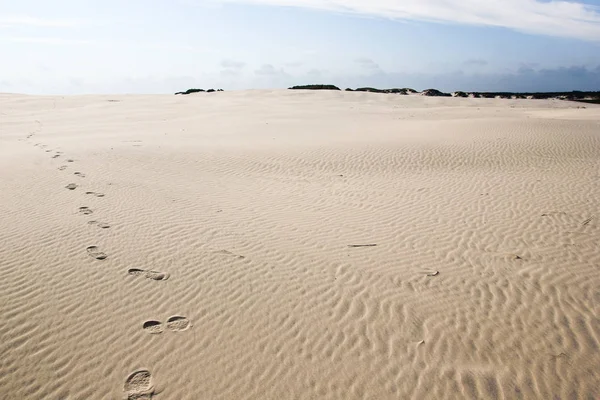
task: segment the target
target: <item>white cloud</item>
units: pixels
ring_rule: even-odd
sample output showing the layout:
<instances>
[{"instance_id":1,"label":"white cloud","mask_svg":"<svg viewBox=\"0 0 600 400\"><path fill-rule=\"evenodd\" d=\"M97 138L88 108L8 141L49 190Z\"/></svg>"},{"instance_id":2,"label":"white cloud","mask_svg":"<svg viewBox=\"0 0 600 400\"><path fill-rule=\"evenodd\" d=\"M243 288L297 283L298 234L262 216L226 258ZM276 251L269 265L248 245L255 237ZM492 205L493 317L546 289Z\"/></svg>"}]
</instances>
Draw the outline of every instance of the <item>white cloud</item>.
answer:
<instances>
[{"instance_id":1,"label":"white cloud","mask_svg":"<svg viewBox=\"0 0 600 400\"><path fill-rule=\"evenodd\" d=\"M294 68L301 67L304 63L300 61L295 61L293 62L288 62L284 64L284 66L290 68Z\"/></svg>"},{"instance_id":2,"label":"white cloud","mask_svg":"<svg viewBox=\"0 0 600 400\"><path fill-rule=\"evenodd\" d=\"M41 27L70 28L80 26L85 24L85 22L79 20L57 19L41 18L21 15L19 16L0 16L0 27L15 27L20 26Z\"/></svg>"},{"instance_id":3,"label":"white cloud","mask_svg":"<svg viewBox=\"0 0 600 400\"><path fill-rule=\"evenodd\" d=\"M483 59L477 58L473 59L470 59L466 60L463 64L467 66L473 66L482 67L488 65L488 61Z\"/></svg>"},{"instance_id":4,"label":"white cloud","mask_svg":"<svg viewBox=\"0 0 600 400\"><path fill-rule=\"evenodd\" d=\"M355 62L360 65L367 70L376 71L380 70L380 66L375 62L369 58L365 57L363 57L355 59Z\"/></svg>"},{"instance_id":5,"label":"white cloud","mask_svg":"<svg viewBox=\"0 0 600 400\"><path fill-rule=\"evenodd\" d=\"M90 41L74 39L67 39L51 37L0 37L0 41L19 43L39 44L52 45L73 45L90 44Z\"/></svg>"},{"instance_id":6,"label":"white cloud","mask_svg":"<svg viewBox=\"0 0 600 400\"><path fill-rule=\"evenodd\" d=\"M243 68L246 64L244 62L228 59L222 60L221 67L225 68L226 69L239 70Z\"/></svg>"},{"instance_id":7,"label":"white cloud","mask_svg":"<svg viewBox=\"0 0 600 400\"><path fill-rule=\"evenodd\" d=\"M537 34L600 41L600 8L579 2L559 0L550 1L534 0L325 0L218 0L223 3L237 3L308 8L329 11L351 13L402 20L410 20L501 27Z\"/></svg>"},{"instance_id":8,"label":"white cloud","mask_svg":"<svg viewBox=\"0 0 600 400\"><path fill-rule=\"evenodd\" d=\"M268 64L263 64L259 69L255 70L255 74L260 75L276 75L279 71L275 69L274 65Z\"/></svg>"}]
</instances>

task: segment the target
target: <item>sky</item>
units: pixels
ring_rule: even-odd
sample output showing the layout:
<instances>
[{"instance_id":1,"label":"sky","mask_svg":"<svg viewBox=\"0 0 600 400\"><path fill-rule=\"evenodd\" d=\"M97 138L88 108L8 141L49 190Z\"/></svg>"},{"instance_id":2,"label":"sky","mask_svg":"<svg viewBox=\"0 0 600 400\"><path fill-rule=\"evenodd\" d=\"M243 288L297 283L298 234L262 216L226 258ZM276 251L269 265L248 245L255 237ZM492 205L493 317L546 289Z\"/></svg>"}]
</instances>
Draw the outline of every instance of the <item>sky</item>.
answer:
<instances>
[{"instance_id":1,"label":"sky","mask_svg":"<svg viewBox=\"0 0 600 400\"><path fill-rule=\"evenodd\" d=\"M222 88L226 90L276 88L305 84L334 84L342 88L369 86L382 88L409 87L419 90L434 88L445 91L545 91L600 90L600 0L559 1L537 0L52 0L0 0L0 92L39 94L136 93L170 93L191 88Z\"/></svg>"}]
</instances>

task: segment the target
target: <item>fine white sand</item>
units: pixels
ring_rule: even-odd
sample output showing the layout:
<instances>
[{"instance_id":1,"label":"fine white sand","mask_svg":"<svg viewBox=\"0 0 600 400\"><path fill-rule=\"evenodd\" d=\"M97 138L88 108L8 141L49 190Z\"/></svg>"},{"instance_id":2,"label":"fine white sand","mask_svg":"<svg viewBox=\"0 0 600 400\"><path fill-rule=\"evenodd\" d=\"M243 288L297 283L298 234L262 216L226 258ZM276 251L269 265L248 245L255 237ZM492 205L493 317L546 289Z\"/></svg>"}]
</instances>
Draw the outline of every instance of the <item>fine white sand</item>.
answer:
<instances>
[{"instance_id":1,"label":"fine white sand","mask_svg":"<svg viewBox=\"0 0 600 400\"><path fill-rule=\"evenodd\" d=\"M0 99L0 396L5 399L415 399L593 399L600 398L600 107L560 101L462 99L335 92L277 91L228 92L192 95L43 97L3 94Z\"/></svg>"}]
</instances>

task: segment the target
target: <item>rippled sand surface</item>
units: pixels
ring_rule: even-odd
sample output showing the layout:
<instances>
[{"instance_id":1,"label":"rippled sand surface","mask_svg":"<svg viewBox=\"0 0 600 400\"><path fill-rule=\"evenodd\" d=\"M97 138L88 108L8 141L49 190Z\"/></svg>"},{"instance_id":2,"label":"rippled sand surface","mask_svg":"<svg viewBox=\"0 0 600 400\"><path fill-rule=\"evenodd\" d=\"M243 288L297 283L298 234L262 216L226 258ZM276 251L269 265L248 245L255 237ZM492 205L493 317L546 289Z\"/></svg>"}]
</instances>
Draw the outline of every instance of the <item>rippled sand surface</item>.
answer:
<instances>
[{"instance_id":1,"label":"rippled sand surface","mask_svg":"<svg viewBox=\"0 0 600 400\"><path fill-rule=\"evenodd\" d=\"M464 99L335 92L246 91L179 96L106 96L40 97L0 94L0 398L13 399L600 399L600 106L557 101Z\"/></svg>"}]
</instances>

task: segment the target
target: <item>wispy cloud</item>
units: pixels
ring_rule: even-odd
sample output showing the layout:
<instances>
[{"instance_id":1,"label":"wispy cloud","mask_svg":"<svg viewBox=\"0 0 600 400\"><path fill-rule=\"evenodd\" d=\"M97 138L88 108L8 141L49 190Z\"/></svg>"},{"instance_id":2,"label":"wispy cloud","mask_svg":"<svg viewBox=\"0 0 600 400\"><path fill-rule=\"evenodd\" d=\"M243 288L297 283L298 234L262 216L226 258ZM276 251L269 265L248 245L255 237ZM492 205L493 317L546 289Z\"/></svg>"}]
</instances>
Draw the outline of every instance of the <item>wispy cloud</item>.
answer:
<instances>
[{"instance_id":1,"label":"wispy cloud","mask_svg":"<svg viewBox=\"0 0 600 400\"><path fill-rule=\"evenodd\" d=\"M221 62L221 67L225 68L226 69L239 70L243 68L246 64L244 62L228 59L226 59Z\"/></svg>"},{"instance_id":2,"label":"wispy cloud","mask_svg":"<svg viewBox=\"0 0 600 400\"><path fill-rule=\"evenodd\" d=\"M80 26L86 24L86 21L69 19L61 19L43 18L19 15L8 16L0 16L0 27L16 27L20 26L41 27L70 28Z\"/></svg>"},{"instance_id":3,"label":"wispy cloud","mask_svg":"<svg viewBox=\"0 0 600 400\"><path fill-rule=\"evenodd\" d=\"M272 79L276 81L283 78L288 78L291 76L282 68L277 68L270 64L264 64L254 71L255 75L259 77Z\"/></svg>"},{"instance_id":4,"label":"wispy cloud","mask_svg":"<svg viewBox=\"0 0 600 400\"><path fill-rule=\"evenodd\" d=\"M536 34L600 41L600 7L574 1L556 0L550 1L532 0L387 0L233 0L220 0L221 2L263 5L298 7L350 13L403 20L412 20L500 27Z\"/></svg>"},{"instance_id":5,"label":"wispy cloud","mask_svg":"<svg viewBox=\"0 0 600 400\"><path fill-rule=\"evenodd\" d=\"M466 60L463 64L467 66L484 66L488 65L488 61L487 61L483 59L468 59L470 60Z\"/></svg>"},{"instance_id":6,"label":"wispy cloud","mask_svg":"<svg viewBox=\"0 0 600 400\"><path fill-rule=\"evenodd\" d=\"M236 77L241 75L243 70L246 65L247 64L243 62L230 59L225 59L221 61L221 68L220 75L224 77Z\"/></svg>"},{"instance_id":7,"label":"wispy cloud","mask_svg":"<svg viewBox=\"0 0 600 400\"><path fill-rule=\"evenodd\" d=\"M457 90L472 91L519 91L524 92L547 91L600 90L600 66L593 67L577 66L564 67L551 69L535 69L521 66L515 70L493 73L476 73L465 71L451 71L440 73L417 72L411 73L398 72L380 73L369 76L363 76L353 75L331 81L335 84L340 83L345 86L370 86L383 88L400 86L405 87L413 87L420 90L432 87L443 91L450 92Z\"/></svg>"},{"instance_id":8,"label":"wispy cloud","mask_svg":"<svg viewBox=\"0 0 600 400\"><path fill-rule=\"evenodd\" d=\"M372 71L379 71L380 67L376 62L369 58L365 57L362 57L355 59L355 62L365 69Z\"/></svg>"},{"instance_id":9,"label":"wispy cloud","mask_svg":"<svg viewBox=\"0 0 600 400\"><path fill-rule=\"evenodd\" d=\"M89 44L92 42L85 40L71 39L67 39L51 37L0 37L0 41L18 43L40 44L51 45L76 45Z\"/></svg>"}]
</instances>

